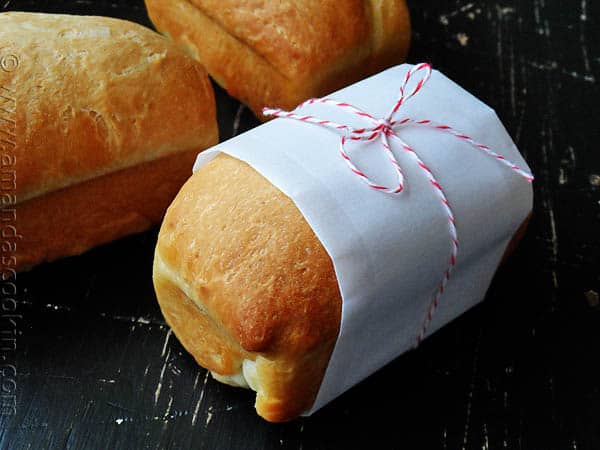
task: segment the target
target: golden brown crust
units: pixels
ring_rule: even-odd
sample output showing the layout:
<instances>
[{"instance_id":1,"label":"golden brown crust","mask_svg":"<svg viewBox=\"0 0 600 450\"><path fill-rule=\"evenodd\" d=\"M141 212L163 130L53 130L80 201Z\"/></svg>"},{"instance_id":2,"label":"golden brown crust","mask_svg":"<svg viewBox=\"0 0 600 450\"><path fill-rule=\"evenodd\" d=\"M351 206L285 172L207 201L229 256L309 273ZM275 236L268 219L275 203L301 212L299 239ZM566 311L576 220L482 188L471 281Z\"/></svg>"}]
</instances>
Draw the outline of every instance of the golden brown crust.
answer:
<instances>
[{"instance_id":1,"label":"golden brown crust","mask_svg":"<svg viewBox=\"0 0 600 450\"><path fill-rule=\"evenodd\" d=\"M19 59L19 67L12 72L0 71L0 86L14 86L16 102L16 147L12 151L16 158L18 201L22 201L111 172L166 156L175 152L196 148L200 150L213 143L216 129L213 92L204 69L161 36L137 24L110 18L9 12L0 14L0 39L3 53L16 55Z\"/></svg>"},{"instance_id":2,"label":"golden brown crust","mask_svg":"<svg viewBox=\"0 0 600 450\"><path fill-rule=\"evenodd\" d=\"M221 29L265 59L278 71L288 78L302 77L307 78L314 76L314 71L323 69L322 65L337 64L344 58L356 57L353 53L366 54L369 48L370 32L366 10L367 6L363 0L311 0L293 1L249 0L242 2L238 0L189 0L194 7L219 25Z\"/></svg>"},{"instance_id":3,"label":"golden brown crust","mask_svg":"<svg viewBox=\"0 0 600 450\"><path fill-rule=\"evenodd\" d=\"M162 312L168 324L174 331L179 340L189 353L193 355L198 364L217 373L229 375L238 372L241 367L243 359L251 359L251 353L246 351L211 317L203 306L194 301L194 295L183 291L188 284L182 281L180 277L165 265L158 251L155 256L153 281Z\"/></svg>"},{"instance_id":4,"label":"golden brown crust","mask_svg":"<svg viewBox=\"0 0 600 450\"><path fill-rule=\"evenodd\" d=\"M367 0L370 5L372 38L372 49L368 72L371 73L376 73L380 71L384 68L404 62L408 52L411 36L410 14L407 6L404 0L385 1L377 0Z\"/></svg>"},{"instance_id":5,"label":"golden brown crust","mask_svg":"<svg viewBox=\"0 0 600 450\"><path fill-rule=\"evenodd\" d=\"M404 0L377 1L353 0L327 0L279 1L253 0L244 4L231 0L146 0L150 17L158 30L170 36L204 64L211 75L231 94L250 106L258 117L263 106L277 106L290 109L307 98L324 95L392 65L403 62L407 52L410 38L410 27L408 11Z\"/></svg>"},{"instance_id":6,"label":"golden brown crust","mask_svg":"<svg viewBox=\"0 0 600 450\"><path fill-rule=\"evenodd\" d=\"M336 317L340 310L340 296L332 262L314 233L292 201L245 163L225 155L218 155L207 167L193 175L179 192L164 219L157 248L165 263L189 282L208 310L213 311L216 317L241 345L247 351L269 351L304 352L325 340L337 336L337 326L331 323L331 316Z\"/></svg>"},{"instance_id":7,"label":"golden brown crust","mask_svg":"<svg viewBox=\"0 0 600 450\"><path fill-rule=\"evenodd\" d=\"M192 176L179 193L165 216L157 244L154 276L159 303L175 333L202 365L219 374L230 375L240 370L240 358L256 360L260 383L257 398L257 411L268 420L279 421L293 418L312 405L338 333L341 311L341 298L331 259L292 201L245 163L225 155L219 155L204 168ZM193 337L208 333L218 336L217 340ZM204 324L196 317L200 312L209 317Z\"/></svg>"},{"instance_id":8,"label":"golden brown crust","mask_svg":"<svg viewBox=\"0 0 600 450\"><path fill-rule=\"evenodd\" d=\"M3 248L3 257L0 263L0 272L27 269L38 263L81 253L92 247L147 228L160 221L167 207L181 186L191 174L191 169L197 150L182 152L99 177L94 179L40 196L13 206L5 207L2 211L5 225L11 223L20 237L15 240L16 246L10 252Z\"/></svg>"},{"instance_id":9,"label":"golden brown crust","mask_svg":"<svg viewBox=\"0 0 600 450\"><path fill-rule=\"evenodd\" d=\"M275 353L260 353L246 351L219 322L206 309L200 299L192 293L187 294L181 289L189 285L165 265L158 251L155 256L154 273L154 284L163 315L184 347L196 360L199 364L215 374L241 376L243 360L256 361L258 384L257 382L256 410L265 419L274 422L280 422L293 419L312 406L321 383L335 340L325 341L314 350L303 355L288 357L283 352Z\"/></svg>"}]
</instances>

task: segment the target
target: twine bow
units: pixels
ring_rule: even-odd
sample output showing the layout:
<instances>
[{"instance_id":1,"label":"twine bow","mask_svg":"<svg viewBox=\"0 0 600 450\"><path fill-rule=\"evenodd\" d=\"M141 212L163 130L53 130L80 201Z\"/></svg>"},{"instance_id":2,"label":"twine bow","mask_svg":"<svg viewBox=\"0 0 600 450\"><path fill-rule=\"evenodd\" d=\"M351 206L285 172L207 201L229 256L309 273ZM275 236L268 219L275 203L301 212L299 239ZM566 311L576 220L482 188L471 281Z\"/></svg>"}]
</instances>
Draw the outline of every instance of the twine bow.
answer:
<instances>
[{"instance_id":1,"label":"twine bow","mask_svg":"<svg viewBox=\"0 0 600 450\"><path fill-rule=\"evenodd\" d=\"M348 103L326 98L308 100L297 107L294 111L290 112L279 109L263 108L263 115L296 120L326 127L342 133L340 145L340 155L351 171L372 189L392 195L399 194L403 191L405 184L403 170L397 160L390 144L390 137L398 142L400 148L407 152L426 177L437 194L448 220L448 227L451 240L451 251L447 267L432 299L415 342L415 347L419 345L425 336L457 261L459 243L454 214L442 187L429 167L421 159L412 147L407 144L396 132L403 127L412 126L428 127L450 134L498 161L530 182L534 179L532 175L490 148L448 125L440 124L428 119L416 120L407 117L399 119L395 117L406 102L413 97L425 86L431 75L432 69L428 63L422 63L410 68L399 90L399 97L388 115L383 118L378 118ZM396 175L397 183L391 186L385 186L374 181L355 165L347 150L348 142L369 142L377 140L380 142L380 147L386 155ZM368 121L370 126L362 128L354 128L348 125L294 112L307 105L327 104L350 112ZM413 76L417 80L414 88L407 93L408 85Z\"/></svg>"}]
</instances>

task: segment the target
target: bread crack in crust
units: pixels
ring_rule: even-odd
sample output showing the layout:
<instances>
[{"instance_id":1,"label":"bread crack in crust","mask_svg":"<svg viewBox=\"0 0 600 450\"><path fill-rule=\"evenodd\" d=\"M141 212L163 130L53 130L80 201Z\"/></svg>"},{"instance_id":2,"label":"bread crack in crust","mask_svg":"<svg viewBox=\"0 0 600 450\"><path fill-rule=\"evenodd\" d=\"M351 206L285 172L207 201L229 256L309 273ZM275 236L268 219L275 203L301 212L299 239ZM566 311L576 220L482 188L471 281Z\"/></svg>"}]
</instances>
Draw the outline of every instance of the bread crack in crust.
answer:
<instances>
[{"instance_id":1,"label":"bread crack in crust","mask_svg":"<svg viewBox=\"0 0 600 450\"><path fill-rule=\"evenodd\" d=\"M266 106L292 109L304 100L325 95L386 68L403 62L407 54L410 38L409 14L404 0L301 0L270 1L266 0L146 0L150 17L158 30L169 36L203 64L214 79L232 95L248 105L259 118L263 118L261 111Z\"/></svg>"},{"instance_id":2,"label":"bread crack in crust","mask_svg":"<svg viewBox=\"0 0 600 450\"><path fill-rule=\"evenodd\" d=\"M12 97L9 121L15 124L12 145L0 145L3 158L10 158L17 181L8 202L3 200L3 212L14 212L15 227L21 237L14 255L0 269L9 272L25 269L41 262L80 253L92 247L147 228L160 221L168 205L191 172L194 158L198 152L216 143L218 139L214 94L207 73L199 63L161 35L137 24L113 18L9 12L0 14L0 43L2 54L13 55L19 63L9 71L0 70L1 95ZM0 100L0 109L8 106Z\"/></svg>"}]
</instances>

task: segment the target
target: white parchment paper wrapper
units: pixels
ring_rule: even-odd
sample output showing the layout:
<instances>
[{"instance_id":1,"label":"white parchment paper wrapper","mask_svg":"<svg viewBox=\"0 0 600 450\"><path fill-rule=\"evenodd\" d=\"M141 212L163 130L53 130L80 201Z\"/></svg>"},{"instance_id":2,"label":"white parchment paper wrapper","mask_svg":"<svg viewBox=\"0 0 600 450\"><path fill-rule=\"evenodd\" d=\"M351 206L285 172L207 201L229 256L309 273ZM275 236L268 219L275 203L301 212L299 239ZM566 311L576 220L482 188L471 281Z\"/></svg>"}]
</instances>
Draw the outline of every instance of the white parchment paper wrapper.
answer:
<instances>
[{"instance_id":1,"label":"white parchment paper wrapper","mask_svg":"<svg viewBox=\"0 0 600 450\"><path fill-rule=\"evenodd\" d=\"M401 195L390 195L373 190L351 173L339 154L340 136L329 129L288 119L276 119L199 154L194 171L222 151L249 164L293 200L332 258L343 299L341 330L314 406L309 415L414 345L433 295L447 266L451 247L447 219L434 190L422 172L392 138L390 142L404 171L407 185ZM457 264L428 330L429 335L482 300L508 243L532 208L532 187L523 178L495 160L455 137L437 130L416 127L398 128L398 133L430 167L445 191L455 214L460 245ZM398 118L427 119L449 125L481 142L526 169L526 164L493 110L435 70L429 81L419 93L402 106ZM410 64L392 68L333 94L329 98L348 102L377 117L385 117L397 99L399 89ZM348 146L357 165L377 182L394 185L395 179L379 143ZM369 126L358 118L324 105L311 105L300 112L347 124Z\"/></svg>"}]
</instances>

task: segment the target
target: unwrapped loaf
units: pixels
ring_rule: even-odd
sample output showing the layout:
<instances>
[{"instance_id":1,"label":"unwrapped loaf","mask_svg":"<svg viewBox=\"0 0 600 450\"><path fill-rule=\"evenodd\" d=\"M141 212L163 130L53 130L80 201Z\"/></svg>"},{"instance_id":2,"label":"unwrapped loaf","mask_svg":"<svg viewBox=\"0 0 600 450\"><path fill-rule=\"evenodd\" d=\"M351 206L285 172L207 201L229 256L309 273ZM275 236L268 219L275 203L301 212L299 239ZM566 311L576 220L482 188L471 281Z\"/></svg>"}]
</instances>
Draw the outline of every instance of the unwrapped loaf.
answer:
<instances>
[{"instance_id":1,"label":"unwrapped loaf","mask_svg":"<svg viewBox=\"0 0 600 450\"><path fill-rule=\"evenodd\" d=\"M248 105L259 118L263 118L261 111L266 106L292 109L305 99L321 96L396 64L403 62L407 54L410 38L410 24L408 10L404 0L285 0L281 1L255 0L242 2L234 0L146 0L149 15L157 29L169 36L203 64L214 79L232 95Z\"/></svg>"},{"instance_id":2,"label":"unwrapped loaf","mask_svg":"<svg viewBox=\"0 0 600 450\"><path fill-rule=\"evenodd\" d=\"M218 141L214 96L205 70L195 61L160 35L139 25L111 18L10 12L0 14L0 52L13 58L10 70L0 70L0 85L3 89L0 105L4 119L0 125L7 137L2 144L3 172L2 213L4 226L14 221L16 247L3 249L2 270L17 271L41 262L79 253L97 245L146 228L160 220L167 206L189 175L195 154ZM15 178L8 184L9 171Z\"/></svg>"}]
</instances>

